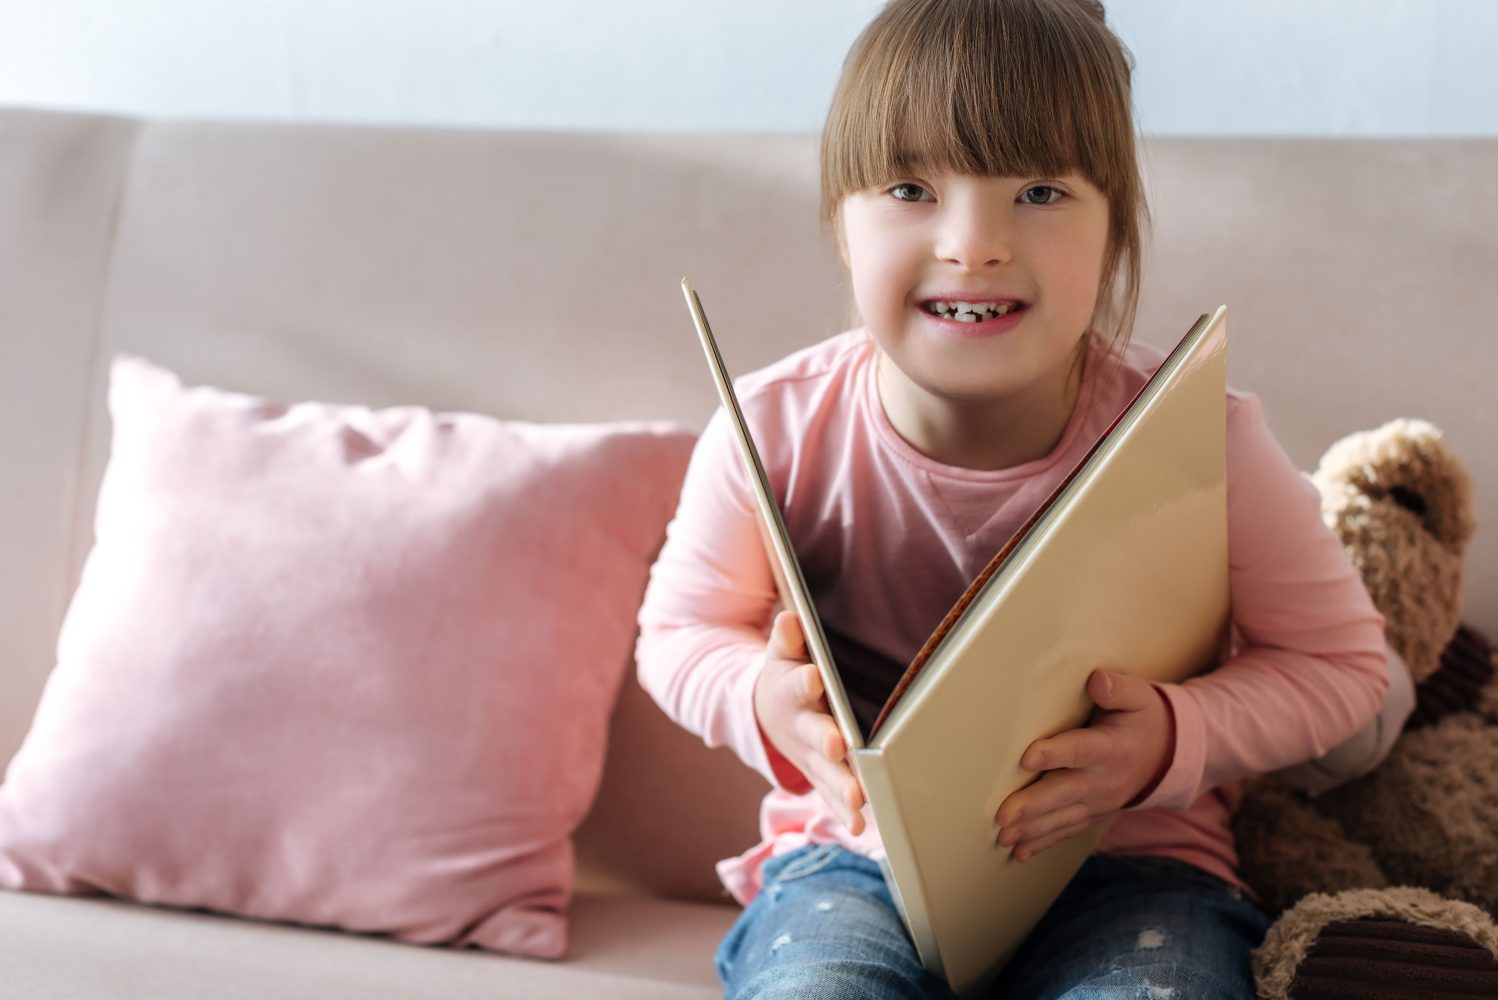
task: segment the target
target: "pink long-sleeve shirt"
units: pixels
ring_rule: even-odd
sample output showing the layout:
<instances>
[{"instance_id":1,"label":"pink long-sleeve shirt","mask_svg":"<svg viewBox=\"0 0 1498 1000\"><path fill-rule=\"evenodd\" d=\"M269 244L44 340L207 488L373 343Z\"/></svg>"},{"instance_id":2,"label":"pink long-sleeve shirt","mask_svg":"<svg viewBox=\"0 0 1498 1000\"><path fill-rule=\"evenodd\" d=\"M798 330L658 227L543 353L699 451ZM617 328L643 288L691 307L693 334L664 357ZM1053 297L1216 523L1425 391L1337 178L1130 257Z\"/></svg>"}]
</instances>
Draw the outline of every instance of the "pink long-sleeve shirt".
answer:
<instances>
[{"instance_id":1,"label":"pink long-sleeve shirt","mask_svg":"<svg viewBox=\"0 0 1498 1000\"><path fill-rule=\"evenodd\" d=\"M1079 398L1058 444L1043 458L995 471L942 465L900 437L884 413L875 381L877 346L863 330L851 330L816 344L735 381L835 658L864 729L906 666L970 582L1084 455L1164 360L1163 351L1135 341L1111 364L1095 342ZM1175 741L1168 770L1121 815L1098 846L1098 853L1164 855L1196 865L1253 894L1239 876L1230 822L1244 778L1322 756L1378 715L1388 683L1383 621L1338 539L1321 520L1318 494L1271 435L1256 395L1228 387L1226 441L1231 617L1229 656L1212 671L1178 684L1156 684L1173 713ZM695 446L679 502L640 608L637 660L640 681L671 718L715 747L725 745L772 783L760 810L760 843L716 866L724 886L744 905L760 890L759 868L768 857L811 843L836 842L874 859L883 849L866 805L864 833L854 838L798 771L764 740L753 710L753 688L778 595L755 520L752 495L723 410L718 410Z\"/></svg>"}]
</instances>

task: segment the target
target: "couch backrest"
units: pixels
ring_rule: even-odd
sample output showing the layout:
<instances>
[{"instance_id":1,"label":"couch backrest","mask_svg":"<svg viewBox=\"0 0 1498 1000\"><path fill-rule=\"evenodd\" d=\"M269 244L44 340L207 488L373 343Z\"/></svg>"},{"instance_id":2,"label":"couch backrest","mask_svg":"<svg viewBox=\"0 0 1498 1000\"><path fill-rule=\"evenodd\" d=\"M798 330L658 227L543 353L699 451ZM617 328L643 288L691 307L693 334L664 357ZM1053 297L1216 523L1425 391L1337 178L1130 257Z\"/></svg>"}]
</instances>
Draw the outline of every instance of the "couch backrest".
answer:
<instances>
[{"instance_id":1,"label":"couch backrest","mask_svg":"<svg viewBox=\"0 0 1498 1000\"><path fill-rule=\"evenodd\" d=\"M53 659L55 637L90 543L94 496L108 453L103 374L111 352L129 349L173 367L187 379L278 397L469 410L532 420L672 418L700 428L715 402L677 285L684 273L698 286L734 371L745 371L841 328L849 312L845 282L818 223L814 136L565 134L131 119L0 108L0 523L0 761L20 744ZM1443 428L1478 480L1480 523L1498 522L1498 452L1489 444L1498 366L1498 141L1167 140L1144 144L1156 228L1136 337L1168 348L1196 315L1226 301L1232 311L1229 381L1261 395L1270 424L1299 466L1307 471L1335 438L1401 416L1425 417ZM601 799L578 837L583 886L718 899L711 863L753 844L762 781L731 757L673 726L631 682L619 704ZM1498 532L1485 530L1468 552L1466 619L1498 637Z\"/></svg>"}]
</instances>

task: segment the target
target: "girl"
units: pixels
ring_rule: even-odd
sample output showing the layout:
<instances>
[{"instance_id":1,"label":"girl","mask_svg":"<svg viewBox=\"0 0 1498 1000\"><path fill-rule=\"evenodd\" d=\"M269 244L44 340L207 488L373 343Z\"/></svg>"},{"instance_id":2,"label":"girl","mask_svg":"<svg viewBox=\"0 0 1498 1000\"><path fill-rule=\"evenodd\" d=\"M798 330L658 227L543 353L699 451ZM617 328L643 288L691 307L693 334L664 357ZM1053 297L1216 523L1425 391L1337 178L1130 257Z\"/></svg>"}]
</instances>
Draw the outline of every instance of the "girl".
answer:
<instances>
[{"instance_id":1,"label":"girl","mask_svg":"<svg viewBox=\"0 0 1498 1000\"><path fill-rule=\"evenodd\" d=\"M847 267L861 325L740 379L737 386L858 717L865 732L910 659L974 576L1086 452L1165 356L1131 340L1146 209L1135 157L1128 56L1095 0L893 0L852 47L822 137L822 207ZM1122 816L1005 970L993 995L1009 998L1100 997L1253 998L1250 958L1269 922L1238 876L1230 823L1243 777L1322 757L1378 714L1388 682L1383 623L1337 539L1321 522L1318 496L1272 437L1254 394L1229 389L1227 457L1233 640L1229 658L1211 673L1171 686L1099 668L1086 686L1097 707L1089 726L1035 742L1021 762L1040 777L999 806L1001 840L1021 861L1120 812ZM950 996L921 966L877 866L881 846L791 611L771 617L776 597L745 474L721 410L701 435L639 616L639 678L667 713L713 746L727 744L774 785L762 803L760 844L718 866L724 885L746 908L719 948L716 968L729 996Z\"/></svg>"}]
</instances>

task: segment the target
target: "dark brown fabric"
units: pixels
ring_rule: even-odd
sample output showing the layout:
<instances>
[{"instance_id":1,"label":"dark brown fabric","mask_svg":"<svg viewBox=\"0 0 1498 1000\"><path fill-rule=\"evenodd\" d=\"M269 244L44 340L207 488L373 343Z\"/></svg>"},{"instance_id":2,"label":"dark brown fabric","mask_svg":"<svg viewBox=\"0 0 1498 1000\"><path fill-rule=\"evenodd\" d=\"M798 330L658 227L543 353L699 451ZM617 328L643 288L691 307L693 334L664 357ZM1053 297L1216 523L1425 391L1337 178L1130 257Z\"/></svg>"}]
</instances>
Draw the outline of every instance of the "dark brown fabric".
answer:
<instances>
[{"instance_id":1,"label":"dark brown fabric","mask_svg":"<svg viewBox=\"0 0 1498 1000\"><path fill-rule=\"evenodd\" d=\"M1498 963L1485 949L1458 932L1415 925L1397 919L1368 917L1329 923L1312 944L1290 987L1291 1000L1442 1000L1446 998L1498 998Z\"/></svg>"},{"instance_id":2,"label":"dark brown fabric","mask_svg":"<svg viewBox=\"0 0 1498 1000\"><path fill-rule=\"evenodd\" d=\"M1492 645L1484 635L1463 623L1443 652L1437 671L1416 687L1416 707L1406 724L1406 729L1416 729L1432 725L1450 713L1477 710L1481 691L1490 681L1494 672Z\"/></svg>"}]
</instances>

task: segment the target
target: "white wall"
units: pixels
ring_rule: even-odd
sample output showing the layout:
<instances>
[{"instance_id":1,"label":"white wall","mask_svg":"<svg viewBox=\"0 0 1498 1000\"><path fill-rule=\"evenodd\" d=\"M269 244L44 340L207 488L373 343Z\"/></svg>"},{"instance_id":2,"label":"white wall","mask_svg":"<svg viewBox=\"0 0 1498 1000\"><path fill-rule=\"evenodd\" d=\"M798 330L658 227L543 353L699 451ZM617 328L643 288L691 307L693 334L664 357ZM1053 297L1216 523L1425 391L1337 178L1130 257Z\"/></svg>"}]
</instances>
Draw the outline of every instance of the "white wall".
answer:
<instances>
[{"instance_id":1,"label":"white wall","mask_svg":"<svg viewBox=\"0 0 1498 1000\"><path fill-rule=\"evenodd\" d=\"M145 114L557 128L817 130L847 45L881 4L877 0L203 0L0 0L0 102ZM1109 16L1137 58L1137 101L1141 127L1156 134L1496 135L1498 123L1498 0L1111 0Z\"/></svg>"}]
</instances>

